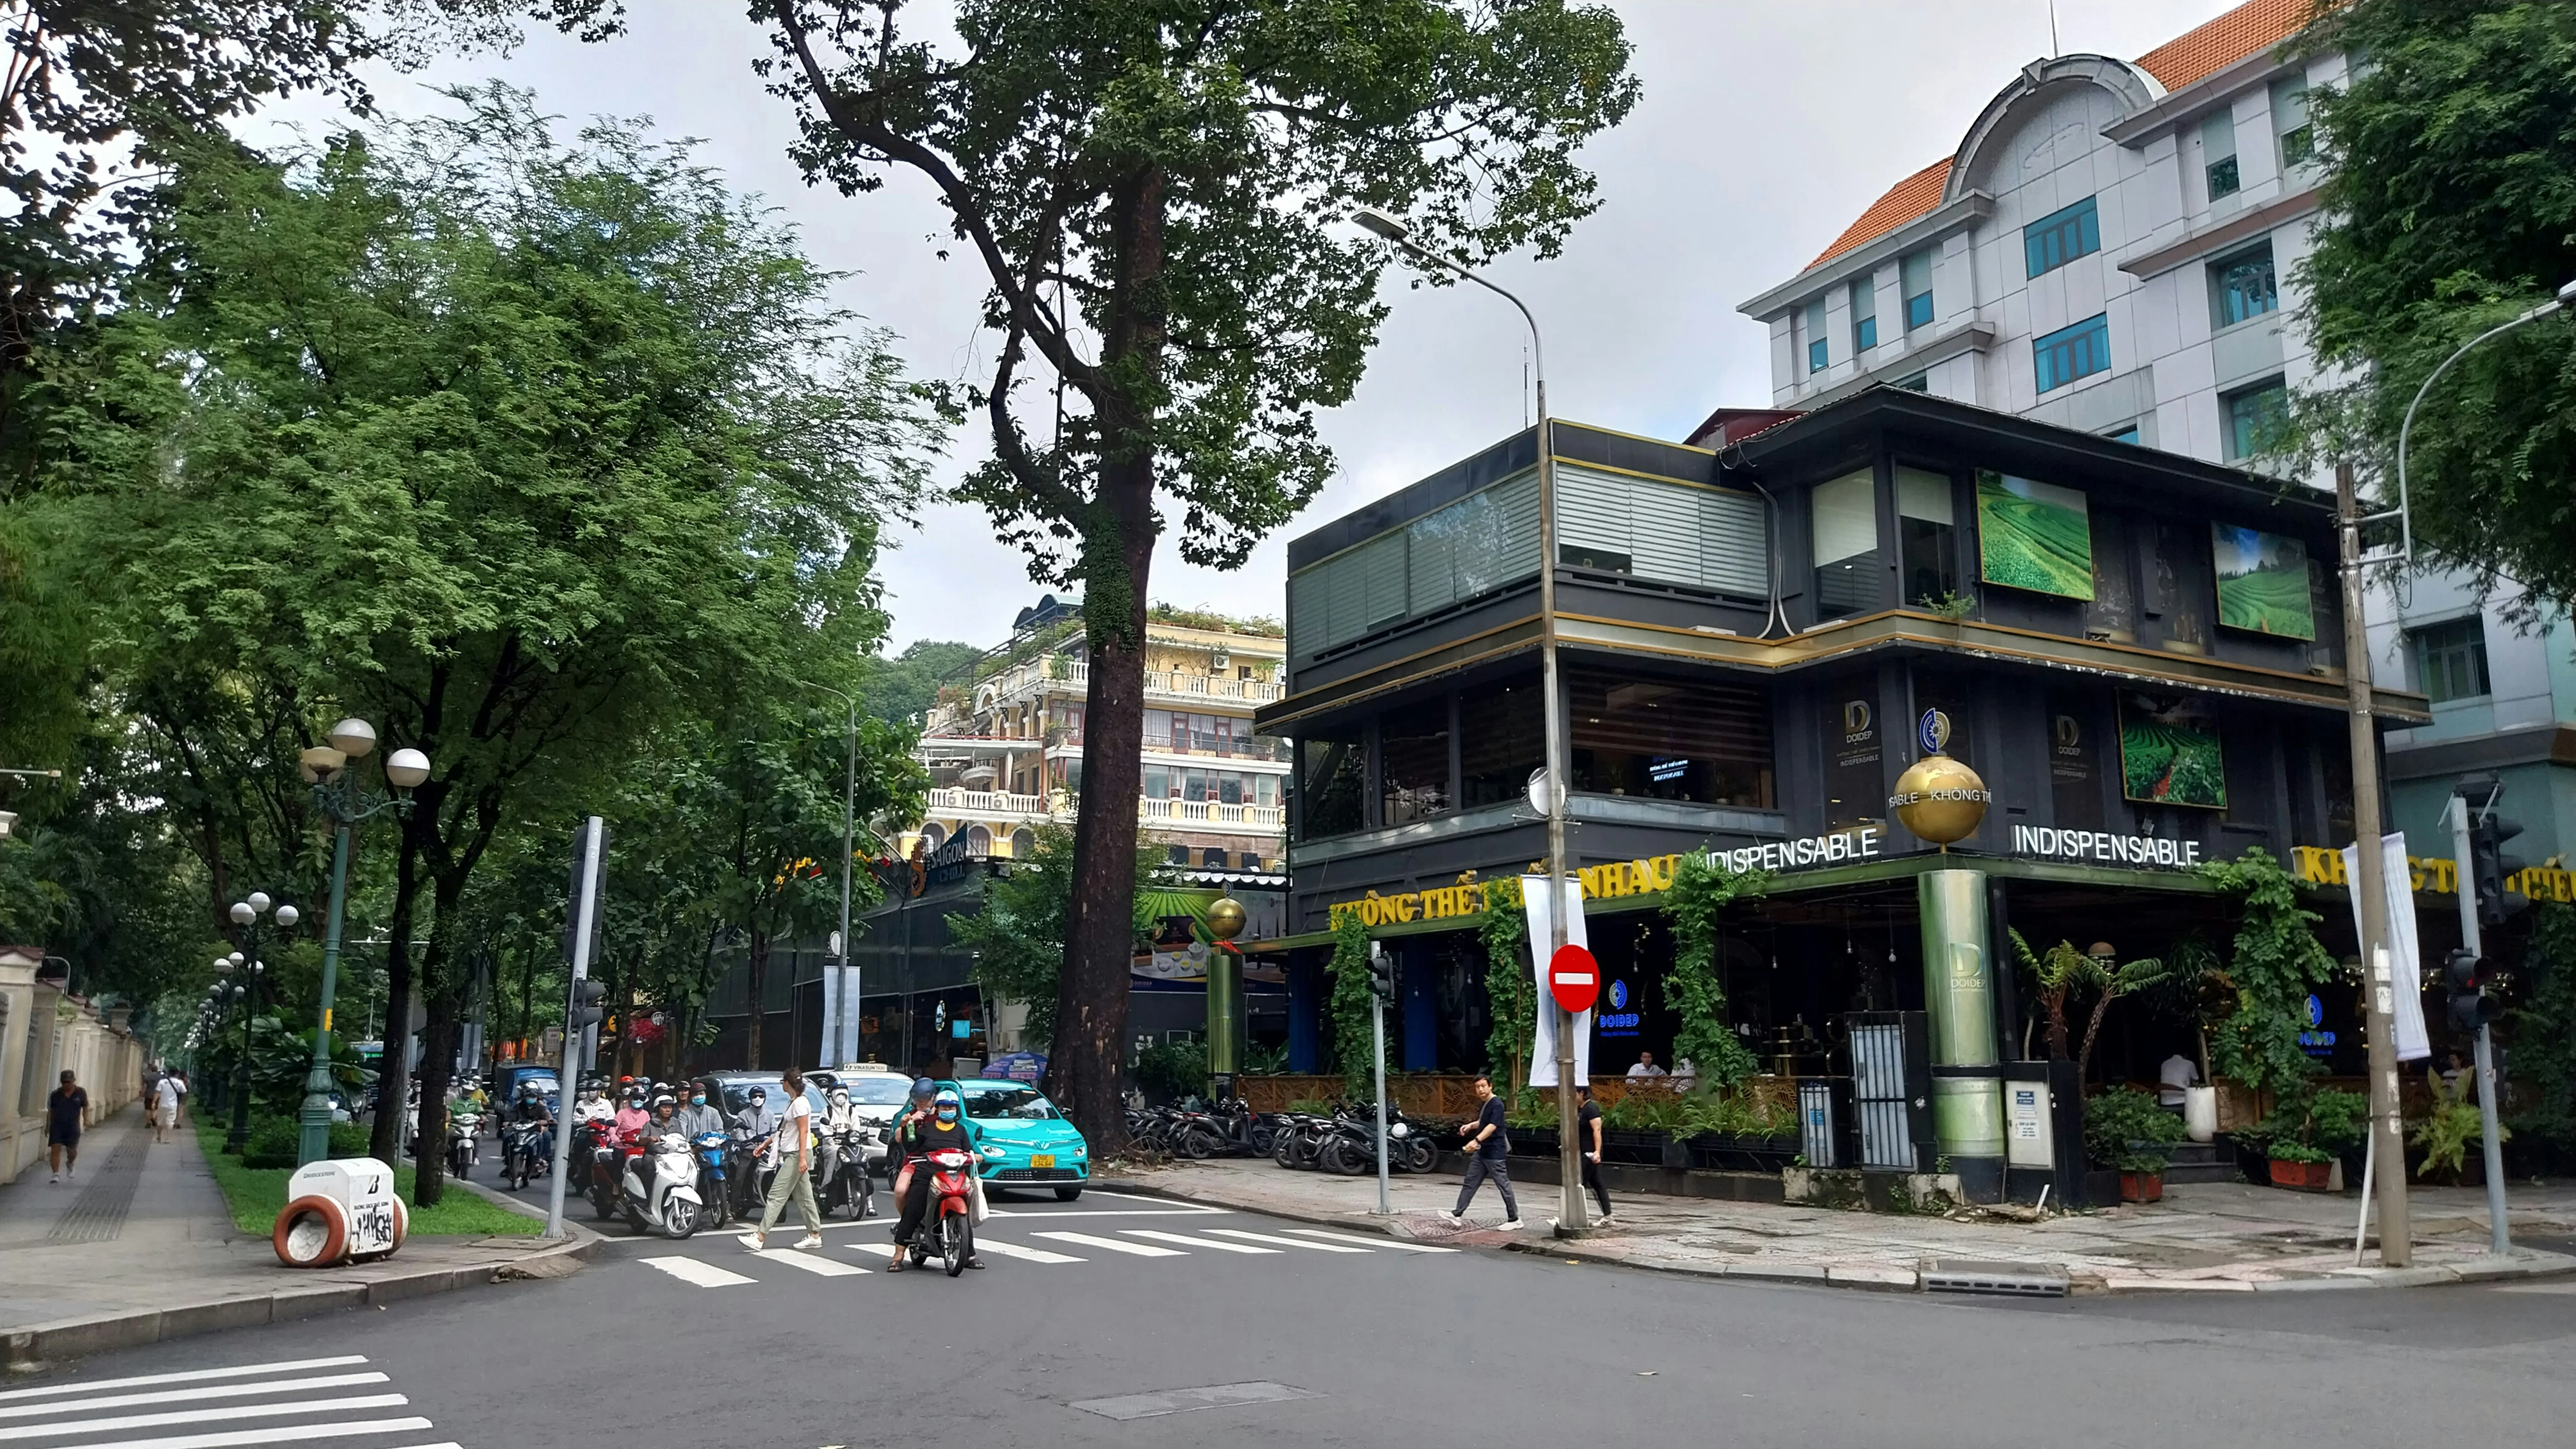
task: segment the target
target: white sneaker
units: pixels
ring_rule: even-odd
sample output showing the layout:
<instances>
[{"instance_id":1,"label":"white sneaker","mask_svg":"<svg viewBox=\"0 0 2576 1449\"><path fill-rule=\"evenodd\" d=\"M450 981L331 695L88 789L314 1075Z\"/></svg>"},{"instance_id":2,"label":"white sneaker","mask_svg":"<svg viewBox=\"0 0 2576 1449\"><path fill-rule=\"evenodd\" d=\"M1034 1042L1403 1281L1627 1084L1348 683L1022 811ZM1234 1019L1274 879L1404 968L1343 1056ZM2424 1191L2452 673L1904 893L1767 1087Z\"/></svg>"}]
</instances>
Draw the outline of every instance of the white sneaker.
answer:
<instances>
[{"instance_id":1,"label":"white sneaker","mask_svg":"<svg viewBox=\"0 0 2576 1449\"><path fill-rule=\"evenodd\" d=\"M756 1232L742 1235L740 1240L748 1250L756 1254L764 1251L765 1243L763 1236Z\"/></svg>"},{"instance_id":2,"label":"white sneaker","mask_svg":"<svg viewBox=\"0 0 2576 1449\"><path fill-rule=\"evenodd\" d=\"M60 1174L54 1174L49 1177L49 1185L58 1185L61 1180Z\"/></svg>"},{"instance_id":3,"label":"white sneaker","mask_svg":"<svg viewBox=\"0 0 2576 1449\"><path fill-rule=\"evenodd\" d=\"M807 1233L795 1246L799 1249L812 1249L824 1246L824 1238L818 1233Z\"/></svg>"},{"instance_id":4,"label":"white sneaker","mask_svg":"<svg viewBox=\"0 0 2576 1449\"><path fill-rule=\"evenodd\" d=\"M1498 1226L1499 1230L1510 1231L1518 1231L1523 1229L1525 1225L1522 1220L1515 1217L1504 1219Z\"/></svg>"},{"instance_id":5,"label":"white sneaker","mask_svg":"<svg viewBox=\"0 0 2576 1449\"><path fill-rule=\"evenodd\" d=\"M1445 1222L1454 1227L1466 1225L1466 1220L1463 1214L1453 1211L1440 1214Z\"/></svg>"}]
</instances>

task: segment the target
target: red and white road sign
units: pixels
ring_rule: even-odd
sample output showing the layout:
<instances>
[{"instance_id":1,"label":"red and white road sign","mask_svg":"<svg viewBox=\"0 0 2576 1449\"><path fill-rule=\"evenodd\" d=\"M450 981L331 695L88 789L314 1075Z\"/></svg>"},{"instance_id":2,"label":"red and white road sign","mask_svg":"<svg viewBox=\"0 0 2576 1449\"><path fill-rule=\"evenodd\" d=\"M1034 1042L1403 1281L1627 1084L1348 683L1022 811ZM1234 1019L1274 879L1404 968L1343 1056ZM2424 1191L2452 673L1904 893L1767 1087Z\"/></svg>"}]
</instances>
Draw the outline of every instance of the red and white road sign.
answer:
<instances>
[{"instance_id":1,"label":"red and white road sign","mask_svg":"<svg viewBox=\"0 0 2576 1449\"><path fill-rule=\"evenodd\" d=\"M1593 955L1583 946L1569 943L1556 951L1550 959L1548 977L1551 994L1558 1005L1568 1013L1579 1014L1592 1008L1599 995L1599 968Z\"/></svg>"}]
</instances>

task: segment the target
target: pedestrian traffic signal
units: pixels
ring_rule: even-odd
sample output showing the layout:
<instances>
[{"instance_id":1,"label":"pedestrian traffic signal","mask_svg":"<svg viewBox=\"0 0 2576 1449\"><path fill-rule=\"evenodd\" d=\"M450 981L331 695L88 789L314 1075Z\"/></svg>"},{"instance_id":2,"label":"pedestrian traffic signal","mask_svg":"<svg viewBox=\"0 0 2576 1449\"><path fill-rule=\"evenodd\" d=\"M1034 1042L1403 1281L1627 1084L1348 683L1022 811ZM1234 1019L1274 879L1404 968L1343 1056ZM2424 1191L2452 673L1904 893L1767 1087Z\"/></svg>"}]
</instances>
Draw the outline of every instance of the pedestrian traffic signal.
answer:
<instances>
[{"instance_id":1,"label":"pedestrian traffic signal","mask_svg":"<svg viewBox=\"0 0 2576 1449\"><path fill-rule=\"evenodd\" d=\"M2444 968L2449 994L2447 1006L2449 1026L2458 1031L2475 1033L2497 1014L2497 1002L2483 993L2489 974L2487 962L2477 953L2461 948L2450 953Z\"/></svg>"},{"instance_id":2,"label":"pedestrian traffic signal","mask_svg":"<svg viewBox=\"0 0 2576 1449\"><path fill-rule=\"evenodd\" d=\"M568 1032L575 1033L604 1021L604 1000L606 989L604 982L584 978L574 981L568 1017Z\"/></svg>"},{"instance_id":3,"label":"pedestrian traffic signal","mask_svg":"<svg viewBox=\"0 0 2576 1449\"><path fill-rule=\"evenodd\" d=\"M2503 844L2521 833L2523 827L2489 809L2475 819L2470 828L2471 885L2475 893L2478 918L2482 927L2497 927L2529 905L2528 897L2507 887L2526 869L2522 858L2504 853Z\"/></svg>"},{"instance_id":4,"label":"pedestrian traffic signal","mask_svg":"<svg viewBox=\"0 0 2576 1449\"><path fill-rule=\"evenodd\" d=\"M1382 944L1372 942L1369 966L1371 992L1379 1001L1392 1002L1396 998L1394 960L1386 953Z\"/></svg>"}]
</instances>

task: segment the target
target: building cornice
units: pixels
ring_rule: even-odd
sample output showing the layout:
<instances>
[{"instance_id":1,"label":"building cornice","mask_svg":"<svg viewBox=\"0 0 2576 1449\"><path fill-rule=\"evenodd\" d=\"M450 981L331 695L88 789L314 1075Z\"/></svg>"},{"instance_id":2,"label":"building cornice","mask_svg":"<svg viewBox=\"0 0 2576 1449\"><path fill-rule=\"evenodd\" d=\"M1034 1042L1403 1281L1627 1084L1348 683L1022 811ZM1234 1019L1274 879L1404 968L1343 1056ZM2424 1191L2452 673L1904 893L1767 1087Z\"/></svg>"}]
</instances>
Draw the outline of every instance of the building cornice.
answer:
<instances>
[{"instance_id":1,"label":"building cornice","mask_svg":"<svg viewBox=\"0 0 2576 1449\"><path fill-rule=\"evenodd\" d=\"M2160 135L2187 124L2221 104L2250 83L2286 67L2276 59L2274 47L2265 47L2182 88L2164 94L2154 102L2102 128L2101 135L2119 145L2133 149L2142 147Z\"/></svg>"},{"instance_id":2,"label":"building cornice","mask_svg":"<svg viewBox=\"0 0 2576 1449\"><path fill-rule=\"evenodd\" d=\"M1995 324L1970 315L1918 344L1910 344L1902 353L1812 394L1793 395L1791 401L1802 407L1819 407L1847 398L1871 386L1911 376L1937 364L1968 353L1983 353L1991 347L1997 331Z\"/></svg>"},{"instance_id":3,"label":"building cornice","mask_svg":"<svg viewBox=\"0 0 2576 1449\"><path fill-rule=\"evenodd\" d=\"M1839 282L1876 270L1891 259L1989 219L1994 213L1995 199L1985 191L1970 191L1870 242L1801 273L1794 278L1737 306L1739 313L1764 320Z\"/></svg>"},{"instance_id":4,"label":"building cornice","mask_svg":"<svg viewBox=\"0 0 2576 1449\"><path fill-rule=\"evenodd\" d=\"M2319 205L2319 189L2314 184L2263 205L2236 213L2223 222L2186 233L2180 240L2133 253L2115 262L2118 269L2143 279L2171 271L2205 255L2270 230L2284 223L2315 211Z\"/></svg>"}]
</instances>

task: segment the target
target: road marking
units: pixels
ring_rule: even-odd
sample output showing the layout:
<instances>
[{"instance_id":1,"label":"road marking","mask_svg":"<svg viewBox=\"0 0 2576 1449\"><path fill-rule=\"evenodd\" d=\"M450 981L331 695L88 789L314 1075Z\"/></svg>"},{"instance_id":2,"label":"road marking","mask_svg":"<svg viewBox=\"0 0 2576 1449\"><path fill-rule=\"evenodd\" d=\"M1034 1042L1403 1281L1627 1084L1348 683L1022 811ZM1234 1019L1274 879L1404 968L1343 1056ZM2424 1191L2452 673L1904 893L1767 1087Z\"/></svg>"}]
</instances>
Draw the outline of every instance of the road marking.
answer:
<instances>
[{"instance_id":1,"label":"road marking","mask_svg":"<svg viewBox=\"0 0 2576 1449\"><path fill-rule=\"evenodd\" d=\"M1367 1254L1372 1248L1340 1245L1272 1235L1231 1228L1210 1228L1209 1233L1261 1243L1338 1254Z\"/></svg>"},{"instance_id":2,"label":"road marking","mask_svg":"<svg viewBox=\"0 0 2576 1449\"><path fill-rule=\"evenodd\" d=\"M1127 1229L1122 1231L1131 1236L1150 1238L1183 1246L1220 1250L1240 1254L1276 1255L1280 1250L1274 1248L1226 1242L1213 1239L1147 1229Z\"/></svg>"},{"instance_id":3,"label":"road marking","mask_svg":"<svg viewBox=\"0 0 2576 1449\"><path fill-rule=\"evenodd\" d=\"M752 1283L756 1280L692 1258L677 1256L642 1257L639 1261L700 1288Z\"/></svg>"},{"instance_id":4,"label":"road marking","mask_svg":"<svg viewBox=\"0 0 2576 1449\"><path fill-rule=\"evenodd\" d=\"M2562 1279L2553 1281L2536 1282L2501 1286L2498 1291L2514 1293L2553 1294L2576 1294L2576 1280Z\"/></svg>"},{"instance_id":5,"label":"road marking","mask_svg":"<svg viewBox=\"0 0 2576 1449\"><path fill-rule=\"evenodd\" d=\"M1087 1262L1087 1259L1036 1248L979 1237L975 1240L978 1251L990 1251L1008 1257L1043 1264L1067 1264Z\"/></svg>"},{"instance_id":6,"label":"road marking","mask_svg":"<svg viewBox=\"0 0 2576 1449\"><path fill-rule=\"evenodd\" d=\"M1089 1247L1143 1257L1186 1256L1179 1250L1123 1241L1074 1232L1049 1232L1038 1232L1037 1236Z\"/></svg>"},{"instance_id":7,"label":"road marking","mask_svg":"<svg viewBox=\"0 0 2576 1449\"><path fill-rule=\"evenodd\" d=\"M0 1429L0 1442L113 1430L244 1419L285 1414L395 1407L407 1405L408 1399L399 1393L267 1404L242 1405L147 1414L76 1419Z\"/></svg>"},{"instance_id":8,"label":"road marking","mask_svg":"<svg viewBox=\"0 0 2576 1449\"><path fill-rule=\"evenodd\" d=\"M120 1441L80 1446L80 1449L231 1449L242 1446L427 1430L434 1426L428 1418L412 1417L316 1425L278 1427Z\"/></svg>"},{"instance_id":9,"label":"road marking","mask_svg":"<svg viewBox=\"0 0 2576 1449\"><path fill-rule=\"evenodd\" d=\"M1124 1217L1141 1216L1193 1216L1230 1215L1231 1210L1218 1208L1179 1207L1089 1210L1085 1209L1017 1209L994 1207L989 1209L987 1216L1049 1219L1058 1218Z\"/></svg>"},{"instance_id":10,"label":"road marking","mask_svg":"<svg viewBox=\"0 0 2576 1449\"><path fill-rule=\"evenodd\" d=\"M387 1382L389 1377L380 1371L243 1384L211 1385L151 1392L113 1395L72 1401L0 1407L0 1419L86 1410L288 1392Z\"/></svg>"},{"instance_id":11,"label":"road marking","mask_svg":"<svg viewBox=\"0 0 2576 1449\"><path fill-rule=\"evenodd\" d=\"M364 1355L344 1355L320 1358L271 1362L218 1369L175 1372L0 1392L0 1401L96 1392L101 1390L173 1383L244 1377L258 1374L362 1364L369 1362Z\"/></svg>"},{"instance_id":12,"label":"road marking","mask_svg":"<svg viewBox=\"0 0 2576 1449\"><path fill-rule=\"evenodd\" d=\"M818 1276L832 1277L868 1275L868 1269L808 1252L791 1249L768 1255L765 1260L785 1263Z\"/></svg>"},{"instance_id":13,"label":"road marking","mask_svg":"<svg viewBox=\"0 0 2576 1449\"><path fill-rule=\"evenodd\" d=\"M1455 1253L1462 1250L1414 1243L1388 1237L1363 1237L1350 1234L1310 1228L1291 1228L1286 1231L1303 1236L1370 1247L1380 1247L1409 1252L1429 1254L1442 1254Z\"/></svg>"},{"instance_id":14,"label":"road marking","mask_svg":"<svg viewBox=\"0 0 2576 1449\"><path fill-rule=\"evenodd\" d=\"M883 1255L890 1257L897 1249L897 1245L889 1242L866 1242L846 1244L851 1250L859 1253Z\"/></svg>"}]
</instances>

